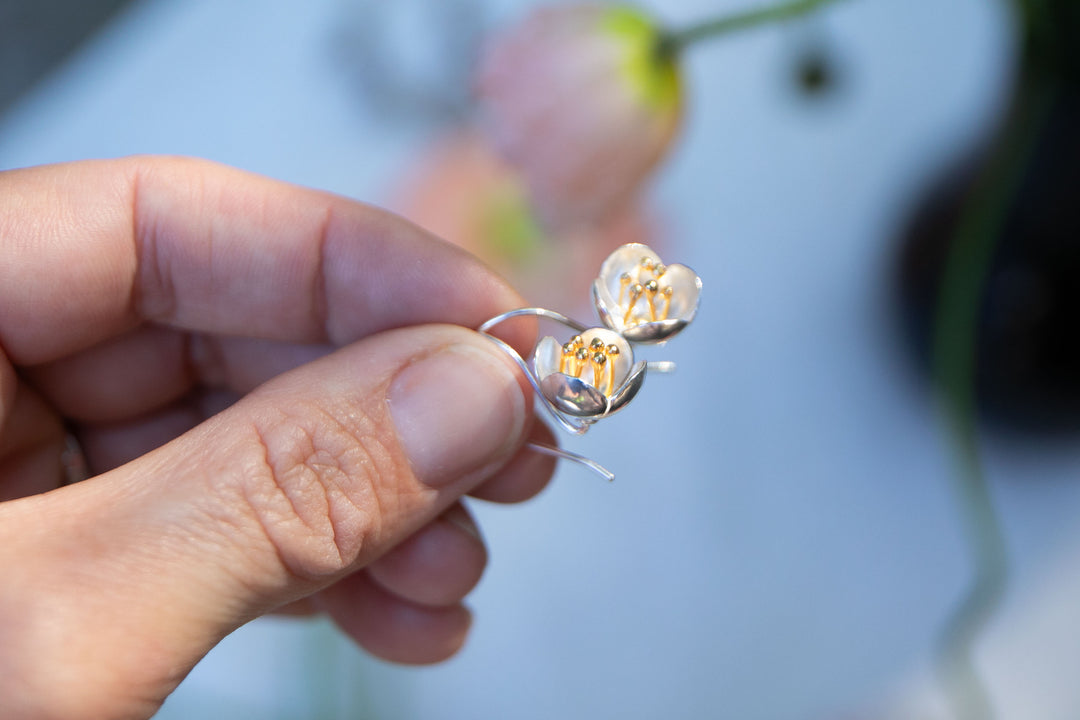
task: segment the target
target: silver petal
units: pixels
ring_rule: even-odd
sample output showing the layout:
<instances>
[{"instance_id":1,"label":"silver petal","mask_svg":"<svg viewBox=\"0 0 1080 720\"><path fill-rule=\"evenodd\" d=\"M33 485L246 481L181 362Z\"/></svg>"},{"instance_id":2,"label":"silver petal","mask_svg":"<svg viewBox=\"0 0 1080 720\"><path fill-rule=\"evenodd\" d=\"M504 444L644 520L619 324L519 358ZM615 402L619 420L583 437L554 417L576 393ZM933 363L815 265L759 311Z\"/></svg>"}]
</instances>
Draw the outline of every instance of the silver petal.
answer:
<instances>
[{"instance_id":1,"label":"silver petal","mask_svg":"<svg viewBox=\"0 0 1080 720\"><path fill-rule=\"evenodd\" d=\"M601 391L581 379L562 373L553 373L541 379L540 386L545 398L561 412L577 417L597 417L606 413L608 406L608 401Z\"/></svg>"},{"instance_id":2,"label":"silver petal","mask_svg":"<svg viewBox=\"0 0 1080 720\"><path fill-rule=\"evenodd\" d=\"M674 289L669 319L628 324L624 319L628 308L617 303L617 295L621 294L620 279L624 273L635 273L642 258L649 258L655 263L662 263L658 255L644 244L632 243L619 248L603 263L599 277L594 282L592 288L593 301L600 319L605 326L619 333L631 342L648 343L660 343L666 341L686 327L696 314L701 290L701 280L693 270L682 264L667 265L664 276L666 284Z\"/></svg>"},{"instance_id":3,"label":"silver petal","mask_svg":"<svg viewBox=\"0 0 1080 720\"><path fill-rule=\"evenodd\" d=\"M624 382L610 397L610 406L607 414L613 414L627 405L642 387L647 371L647 364L644 360L634 365L630 373Z\"/></svg>"},{"instance_id":4,"label":"silver petal","mask_svg":"<svg viewBox=\"0 0 1080 720\"><path fill-rule=\"evenodd\" d=\"M679 319L670 319L666 320L644 323L624 329L622 334L628 341L644 344L660 343L669 339L683 329L689 324L687 320Z\"/></svg>"}]
</instances>

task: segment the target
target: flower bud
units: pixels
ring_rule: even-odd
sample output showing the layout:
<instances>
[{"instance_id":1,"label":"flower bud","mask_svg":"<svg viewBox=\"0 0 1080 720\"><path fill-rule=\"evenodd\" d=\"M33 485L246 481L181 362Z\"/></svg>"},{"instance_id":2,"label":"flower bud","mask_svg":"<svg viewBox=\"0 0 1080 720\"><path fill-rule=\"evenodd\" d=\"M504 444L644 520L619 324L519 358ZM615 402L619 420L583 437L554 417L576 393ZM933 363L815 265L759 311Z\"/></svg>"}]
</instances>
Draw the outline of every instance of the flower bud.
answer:
<instances>
[{"instance_id":1,"label":"flower bud","mask_svg":"<svg viewBox=\"0 0 1080 720\"><path fill-rule=\"evenodd\" d=\"M477 86L483 126L498 150L521 172L535 210L546 227L559 228L603 219L634 200L643 183L668 149L679 125L681 102L680 77L675 59L662 51L660 28L639 10L623 5L575 4L538 9L519 25L493 38L479 65Z\"/></svg>"}]
</instances>

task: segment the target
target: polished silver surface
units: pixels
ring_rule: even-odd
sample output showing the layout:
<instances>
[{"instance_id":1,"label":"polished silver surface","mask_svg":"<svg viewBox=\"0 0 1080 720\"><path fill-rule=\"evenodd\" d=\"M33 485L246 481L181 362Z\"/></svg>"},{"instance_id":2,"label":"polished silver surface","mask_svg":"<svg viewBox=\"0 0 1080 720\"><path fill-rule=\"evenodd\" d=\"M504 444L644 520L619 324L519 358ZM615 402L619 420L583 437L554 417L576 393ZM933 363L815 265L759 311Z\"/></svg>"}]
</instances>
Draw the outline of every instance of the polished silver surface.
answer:
<instances>
[{"instance_id":1,"label":"polished silver surface","mask_svg":"<svg viewBox=\"0 0 1080 720\"><path fill-rule=\"evenodd\" d=\"M645 344L657 344L666 341L685 328L690 322L685 319L669 319L661 321L648 322L633 326L627 327L622 331L622 335L629 341Z\"/></svg>"},{"instance_id":2,"label":"polished silver surface","mask_svg":"<svg viewBox=\"0 0 1080 720\"><path fill-rule=\"evenodd\" d=\"M615 474L590 458L558 447L553 447L539 443L533 442L526 444L526 447L538 453L570 461L580 465L594 472L610 482L614 481Z\"/></svg>"},{"instance_id":3,"label":"polished silver surface","mask_svg":"<svg viewBox=\"0 0 1080 720\"><path fill-rule=\"evenodd\" d=\"M642 386L649 367L648 363L641 361L634 365L624 381L609 398L610 406L607 415L613 414L627 405L634 397Z\"/></svg>"},{"instance_id":4,"label":"polished silver surface","mask_svg":"<svg viewBox=\"0 0 1080 720\"><path fill-rule=\"evenodd\" d=\"M691 268L681 264L665 265L655 251L642 243L629 243L615 250L605 261L592 287L593 300L598 314L604 325L621 334L632 342L651 344L664 342L685 328L696 314L699 305L702 282ZM627 275L636 281L641 276L642 261L665 267L659 283L672 290L665 318L656 320L643 319L635 310L642 300L629 297L623 279Z\"/></svg>"},{"instance_id":5,"label":"polished silver surface","mask_svg":"<svg viewBox=\"0 0 1080 720\"><path fill-rule=\"evenodd\" d=\"M515 309L498 315L486 321L477 328L478 332L487 334L491 328L509 319L529 316L546 318L554 321L581 332L586 331L588 327L560 313L545 308L533 307Z\"/></svg>"},{"instance_id":6,"label":"polished silver surface","mask_svg":"<svg viewBox=\"0 0 1080 720\"><path fill-rule=\"evenodd\" d=\"M594 339L600 339L605 346L614 345L619 349L619 353L612 361L613 392L608 398L601 389L583 379L560 372L561 343L551 336L546 336L538 343L534 356L534 369L539 380L543 394L550 403L561 411L576 417L597 419L609 415L622 408L634 394L627 396L623 391L628 379L636 370L633 360L633 349L627 340L614 331L603 328L591 328L579 333L586 346Z\"/></svg>"},{"instance_id":7,"label":"polished silver surface","mask_svg":"<svg viewBox=\"0 0 1080 720\"><path fill-rule=\"evenodd\" d=\"M554 407L546 397L533 370L514 348L500 339L483 330L481 333L506 353L521 369L535 391L542 401L541 405L561 428L570 433L577 435L583 434L589 429L589 424L580 420L569 418ZM480 327L491 328L495 323L490 320Z\"/></svg>"},{"instance_id":8,"label":"polished silver surface","mask_svg":"<svg viewBox=\"0 0 1080 720\"><path fill-rule=\"evenodd\" d=\"M545 398L561 412L577 417L594 418L605 415L608 409L608 401L602 392L582 379L561 373L552 373L540 379L540 387Z\"/></svg>"}]
</instances>

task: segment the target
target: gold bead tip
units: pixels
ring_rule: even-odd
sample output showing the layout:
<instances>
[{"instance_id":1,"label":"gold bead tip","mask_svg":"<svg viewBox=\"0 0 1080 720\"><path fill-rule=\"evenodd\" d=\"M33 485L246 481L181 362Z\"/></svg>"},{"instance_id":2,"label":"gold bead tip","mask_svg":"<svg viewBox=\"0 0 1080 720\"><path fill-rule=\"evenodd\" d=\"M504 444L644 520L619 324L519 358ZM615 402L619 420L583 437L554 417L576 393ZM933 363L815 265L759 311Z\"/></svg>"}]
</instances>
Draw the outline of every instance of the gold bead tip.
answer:
<instances>
[{"instance_id":1,"label":"gold bead tip","mask_svg":"<svg viewBox=\"0 0 1080 720\"><path fill-rule=\"evenodd\" d=\"M614 344L607 345L606 351L609 356L618 356L620 353L618 346Z\"/></svg>"}]
</instances>

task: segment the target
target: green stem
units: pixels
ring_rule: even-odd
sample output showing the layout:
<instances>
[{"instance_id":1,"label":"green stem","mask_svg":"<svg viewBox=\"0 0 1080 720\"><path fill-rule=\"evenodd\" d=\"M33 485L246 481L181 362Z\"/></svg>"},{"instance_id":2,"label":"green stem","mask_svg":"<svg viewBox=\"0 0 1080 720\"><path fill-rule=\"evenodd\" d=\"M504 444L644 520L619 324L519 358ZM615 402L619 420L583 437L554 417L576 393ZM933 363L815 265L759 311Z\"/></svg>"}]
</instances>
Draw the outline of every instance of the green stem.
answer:
<instances>
[{"instance_id":1,"label":"green stem","mask_svg":"<svg viewBox=\"0 0 1080 720\"><path fill-rule=\"evenodd\" d=\"M1018 18L1021 26L1025 32L1029 31L1033 27L1039 26L1043 21L1046 2L1043 0L1014 0L1014 4L1017 6Z\"/></svg>"},{"instance_id":2,"label":"green stem","mask_svg":"<svg viewBox=\"0 0 1080 720\"><path fill-rule=\"evenodd\" d=\"M790 19L813 11L835 0L790 0L786 2L711 19L694 24L682 29L670 31L664 34L661 40L662 52L668 55L676 55L688 46L697 42L760 25Z\"/></svg>"},{"instance_id":3,"label":"green stem","mask_svg":"<svg viewBox=\"0 0 1080 720\"><path fill-rule=\"evenodd\" d=\"M1004 539L980 459L976 414L975 370L978 312L993 252L1016 189L1027 168L1036 141L1052 104L1054 93L1052 88L1028 88L1017 101L1018 113L1006 128L1004 137L968 196L952 240L942 279L933 341L935 385L942 404L943 421L954 451L956 488L965 532L971 550L975 576L968 593L947 622L941 637L940 672L956 718L986 720L993 717L992 706L974 665L974 645L1002 600L1007 578L1007 563Z\"/></svg>"}]
</instances>

